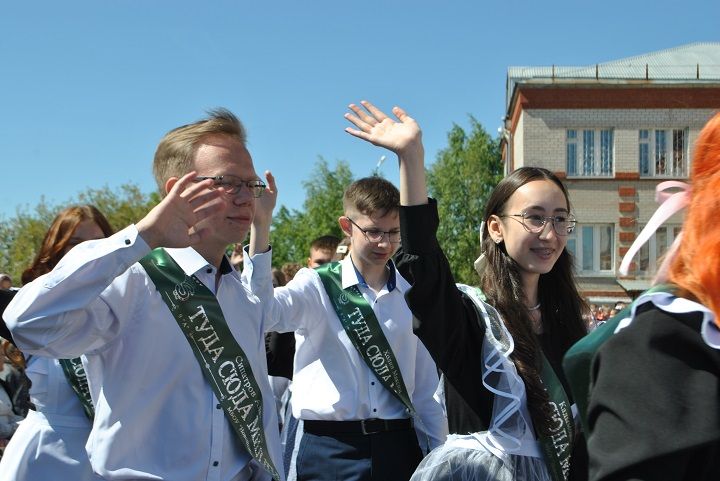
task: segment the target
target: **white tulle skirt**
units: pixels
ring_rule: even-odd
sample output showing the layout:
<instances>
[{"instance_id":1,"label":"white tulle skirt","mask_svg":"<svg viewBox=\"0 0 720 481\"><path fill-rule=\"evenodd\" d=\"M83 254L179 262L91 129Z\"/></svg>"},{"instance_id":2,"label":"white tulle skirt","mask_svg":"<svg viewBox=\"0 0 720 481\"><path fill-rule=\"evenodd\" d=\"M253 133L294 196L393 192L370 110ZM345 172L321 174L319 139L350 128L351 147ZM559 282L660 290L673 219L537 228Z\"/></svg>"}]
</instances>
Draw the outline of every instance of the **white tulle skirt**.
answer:
<instances>
[{"instance_id":1,"label":"white tulle skirt","mask_svg":"<svg viewBox=\"0 0 720 481\"><path fill-rule=\"evenodd\" d=\"M483 302L477 289L459 284L458 288L468 296L476 306L478 315L486 327L482 348L483 359L481 379L483 386L494 395L492 417L488 431L462 435L451 435L443 445L435 449L425 457L411 477L411 481L552 481L534 434L531 417L528 411L525 386L509 356L514 348L514 342L497 311L491 306ZM445 393L439 392L438 396L441 400Z\"/></svg>"},{"instance_id":2,"label":"white tulle skirt","mask_svg":"<svg viewBox=\"0 0 720 481\"><path fill-rule=\"evenodd\" d=\"M412 476L411 481L550 481L551 479L543 459L538 457L503 453L500 457L479 445L475 447L467 447L468 443L456 442L466 437L450 436L445 444L437 448L424 458Z\"/></svg>"}]
</instances>

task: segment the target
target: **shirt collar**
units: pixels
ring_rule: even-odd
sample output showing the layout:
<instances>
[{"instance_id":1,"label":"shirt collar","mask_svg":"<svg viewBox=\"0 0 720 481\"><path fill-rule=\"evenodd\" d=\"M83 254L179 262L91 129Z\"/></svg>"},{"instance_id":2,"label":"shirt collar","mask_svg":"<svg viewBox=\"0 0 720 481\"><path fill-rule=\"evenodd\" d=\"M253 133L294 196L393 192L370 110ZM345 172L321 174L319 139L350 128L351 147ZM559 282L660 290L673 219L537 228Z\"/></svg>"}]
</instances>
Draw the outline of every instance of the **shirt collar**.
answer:
<instances>
[{"instance_id":1,"label":"shirt collar","mask_svg":"<svg viewBox=\"0 0 720 481\"><path fill-rule=\"evenodd\" d=\"M186 275L190 276L208 267L212 267L204 257L191 247L185 248L164 248L168 253L184 271ZM220 273L223 275L236 272L225 255L223 257L220 268Z\"/></svg>"},{"instance_id":2,"label":"shirt collar","mask_svg":"<svg viewBox=\"0 0 720 481\"><path fill-rule=\"evenodd\" d=\"M367 288L368 286L364 278L352 261L351 255L347 255L341 262L342 286L344 289L353 285L359 285ZM390 270L390 274L386 285L388 292L392 292L396 287L401 294L404 294L409 285L401 275L397 271L393 261L389 260L387 265Z\"/></svg>"}]
</instances>

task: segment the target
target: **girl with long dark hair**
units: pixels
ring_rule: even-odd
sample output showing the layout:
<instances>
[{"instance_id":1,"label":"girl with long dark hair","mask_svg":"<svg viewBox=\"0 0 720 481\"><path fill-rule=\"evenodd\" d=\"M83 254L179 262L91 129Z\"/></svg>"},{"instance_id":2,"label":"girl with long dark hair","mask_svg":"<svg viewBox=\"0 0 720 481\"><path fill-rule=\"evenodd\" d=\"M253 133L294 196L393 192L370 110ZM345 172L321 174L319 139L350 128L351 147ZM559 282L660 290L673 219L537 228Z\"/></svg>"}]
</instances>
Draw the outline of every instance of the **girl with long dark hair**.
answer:
<instances>
[{"instance_id":1,"label":"girl with long dark hair","mask_svg":"<svg viewBox=\"0 0 720 481\"><path fill-rule=\"evenodd\" d=\"M398 107L392 110L398 120L392 119L368 102L351 106L346 118L358 128L345 129L351 134L397 153L400 164L401 218L402 241L412 285L405 297L415 317L415 332L429 350L445 378L445 401L451 435L446 443L423 460L412 480L551 480L582 479L587 475L584 460L570 459L574 446L580 446L560 362L565 351L586 332L581 314L587 309L573 281L572 257L566 248L567 237L575 227L567 192L561 181L550 170L534 167L519 168L497 184L486 205L482 231L484 256L478 263L481 289L456 285L446 258L435 235L439 223L435 201L427 197L420 130L416 122Z\"/></svg>"}]
</instances>

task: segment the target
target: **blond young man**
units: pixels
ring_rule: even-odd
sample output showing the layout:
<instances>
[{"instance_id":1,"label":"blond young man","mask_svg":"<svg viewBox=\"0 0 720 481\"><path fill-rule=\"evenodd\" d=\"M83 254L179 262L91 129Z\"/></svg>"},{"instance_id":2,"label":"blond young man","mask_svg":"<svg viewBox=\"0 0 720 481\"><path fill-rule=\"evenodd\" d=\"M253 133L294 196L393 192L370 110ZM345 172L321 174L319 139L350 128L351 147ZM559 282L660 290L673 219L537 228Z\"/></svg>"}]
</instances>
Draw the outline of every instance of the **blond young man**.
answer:
<instances>
[{"instance_id":1,"label":"blond young man","mask_svg":"<svg viewBox=\"0 0 720 481\"><path fill-rule=\"evenodd\" d=\"M330 263L313 270L304 268L286 286L271 290L270 254L259 254L252 259L251 289L264 301L277 331L295 331L297 340L291 404L294 418L302 420L302 433L296 444L296 453L289 467L289 479L363 481L407 480L426 451L442 443L447 433L447 423L440 406L432 397L438 383L437 371L427 351L412 332L412 316L404 301L404 292L409 286L396 269L391 259L399 245L398 191L392 184L378 177L359 179L347 188L343 198L344 215L339 218L340 228L351 238L350 255L340 263Z\"/></svg>"},{"instance_id":2,"label":"blond young man","mask_svg":"<svg viewBox=\"0 0 720 481\"><path fill-rule=\"evenodd\" d=\"M260 303L246 288L224 253L228 244L242 241L253 223L264 223L262 216L254 220L256 205L275 204L274 180L268 172L269 189L259 179L245 145L245 131L238 119L227 110L217 110L201 121L174 129L162 139L156 152L153 169L159 187L167 195L140 221L105 239L85 242L72 249L52 271L22 288L4 314L15 339L24 352L56 358L70 358L85 354L88 360L86 371L96 412L87 446L94 471L103 479L164 479L176 481L218 480L226 481L283 479L276 415L266 371L263 335L266 328Z\"/></svg>"}]
</instances>

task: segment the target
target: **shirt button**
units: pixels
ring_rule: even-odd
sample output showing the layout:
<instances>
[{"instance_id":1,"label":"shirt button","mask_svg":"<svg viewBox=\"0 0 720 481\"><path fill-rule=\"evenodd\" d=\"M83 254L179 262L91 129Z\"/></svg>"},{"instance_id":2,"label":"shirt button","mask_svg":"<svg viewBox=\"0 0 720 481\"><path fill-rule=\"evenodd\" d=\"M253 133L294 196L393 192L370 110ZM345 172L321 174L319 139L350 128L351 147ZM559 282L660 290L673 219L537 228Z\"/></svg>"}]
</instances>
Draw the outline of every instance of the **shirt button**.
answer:
<instances>
[{"instance_id":1,"label":"shirt button","mask_svg":"<svg viewBox=\"0 0 720 481\"><path fill-rule=\"evenodd\" d=\"M216 409L221 409L221 405L219 402L216 406Z\"/></svg>"},{"instance_id":2,"label":"shirt button","mask_svg":"<svg viewBox=\"0 0 720 481\"><path fill-rule=\"evenodd\" d=\"M371 385L374 386L375 384L374 380L372 383L371 381Z\"/></svg>"},{"instance_id":3,"label":"shirt button","mask_svg":"<svg viewBox=\"0 0 720 481\"><path fill-rule=\"evenodd\" d=\"M213 464L213 466L218 466L219 464L219 462L218 461L214 461Z\"/></svg>"},{"instance_id":4,"label":"shirt button","mask_svg":"<svg viewBox=\"0 0 720 481\"><path fill-rule=\"evenodd\" d=\"M125 239L125 241L124 241L126 245L130 245L131 244L131 240L129 239Z\"/></svg>"},{"instance_id":5,"label":"shirt button","mask_svg":"<svg viewBox=\"0 0 720 481\"><path fill-rule=\"evenodd\" d=\"M373 409L373 412L377 412L377 409Z\"/></svg>"},{"instance_id":6,"label":"shirt button","mask_svg":"<svg viewBox=\"0 0 720 481\"><path fill-rule=\"evenodd\" d=\"M211 274L213 272L212 269L213 268L207 268L206 273Z\"/></svg>"}]
</instances>

